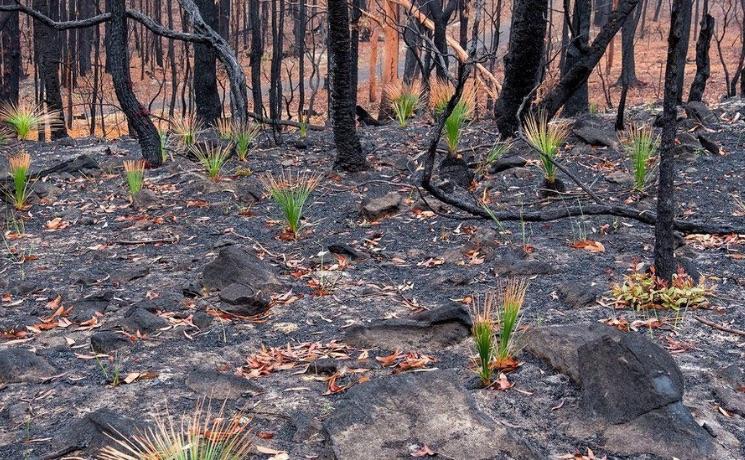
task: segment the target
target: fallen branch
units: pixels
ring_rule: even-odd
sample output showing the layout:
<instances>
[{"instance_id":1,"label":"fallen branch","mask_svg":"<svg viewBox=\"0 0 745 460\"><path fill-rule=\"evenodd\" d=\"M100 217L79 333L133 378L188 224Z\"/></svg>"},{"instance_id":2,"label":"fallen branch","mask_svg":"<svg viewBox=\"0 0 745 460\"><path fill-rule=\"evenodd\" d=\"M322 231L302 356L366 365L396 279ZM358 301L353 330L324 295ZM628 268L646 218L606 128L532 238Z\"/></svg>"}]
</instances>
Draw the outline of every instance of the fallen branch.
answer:
<instances>
[{"instance_id":1,"label":"fallen branch","mask_svg":"<svg viewBox=\"0 0 745 460\"><path fill-rule=\"evenodd\" d=\"M703 318L697 315L694 315L694 318L700 322L715 329L734 334L741 336L745 336L745 331L728 327Z\"/></svg>"}]
</instances>

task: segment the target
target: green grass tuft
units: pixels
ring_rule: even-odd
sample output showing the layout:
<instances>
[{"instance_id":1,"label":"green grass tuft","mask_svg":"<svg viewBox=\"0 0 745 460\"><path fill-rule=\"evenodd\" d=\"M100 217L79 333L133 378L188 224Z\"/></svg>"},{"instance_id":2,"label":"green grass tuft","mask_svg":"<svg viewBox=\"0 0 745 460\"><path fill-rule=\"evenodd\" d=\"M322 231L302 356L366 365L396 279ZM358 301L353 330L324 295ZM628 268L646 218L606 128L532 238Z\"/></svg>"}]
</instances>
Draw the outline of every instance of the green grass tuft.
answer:
<instances>
[{"instance_id":1,"label":"green grass tuft","mask_svg":"<svg viewBox=\"0 0 745 460\"><path fill-rule=\"evenodd\" d=\"M270 173L266 173L261 180L266 190L281 210L290 231L296 239L300 228L302 215L304 206L310 195L320 182L320 177L316 175L299 173L295 175L291 173L283 172L280 176L276 177Z\"/></svg>"}]
</instances>

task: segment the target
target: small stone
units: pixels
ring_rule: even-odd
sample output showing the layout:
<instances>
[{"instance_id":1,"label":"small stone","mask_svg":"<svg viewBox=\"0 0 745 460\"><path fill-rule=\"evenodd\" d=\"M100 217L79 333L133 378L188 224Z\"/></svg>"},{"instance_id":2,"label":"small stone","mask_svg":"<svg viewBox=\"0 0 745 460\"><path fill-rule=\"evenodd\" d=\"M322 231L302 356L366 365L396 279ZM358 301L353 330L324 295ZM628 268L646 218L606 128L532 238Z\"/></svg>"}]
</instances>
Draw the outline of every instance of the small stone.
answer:
<instances>
[{"instance_id":1,"label":"small stone","mask_svg":"<svg viewBox=\"0 0 745 460\"><path fill-rule=\"evenodd\" d=\"M620 185L627 186L631 185L634 180L631 175L623 171L615 171L605 175L604 178L607 182Z\"/></svg>"},{"instance_id":2,"label":"small stone","mask_svg":"<svg viewBox=\"0 0 745 460\"><path fill-rule=\"evenodd\" d=\"M168 322L164 319L150 312L143 308L134 305L125 315L121 325L125 330L133 334L139 333L146 334L153 333L168 326Z\"/></svg>"},{"instance_id":3,"label":"small stone","mask_svg":"<svg viewBox=\"0 0 745 460\"><path fill-rule=\"evenodd\" d=\"M132 203L134 207L142 209L148 208L152 207L158 203L158 197L155 193L148 189L144 188L137 194L132 197Z\"/></svg>"},{"instance_id":4,"label":"small stone","mask_svg":"<svg viewBox=\"0 0 745 460\"><path fill-rule=\"evenodd\" d=\"M195 312L192 318L192 322L195 326L201 330L208 328L211 324L213 322L214 318L206 312L202 310Z\"/></svg>"},{"instance_id":5,"label":"small stone","mask_svg":"<svg viewBox=\"0 0 745 460\"><path fill-rule=\"evenodd\" d=\"M226 304L221 307L226 312L242 316L253 316L263 313L269 309L271 301L270 296L247 285L237 283L233 283L222 289L219 294L219 298Z\"/></svg>"},{"instance_id":6,"label":"small stone","mask_svg":"<svg viewBox=\"0 0 745 460\"><path fill-rule=\"evenodd\" d=\"M361 211L362 216L370 220L376 220L394 213L398 211L402 200L402 196L395 192L390 192L383 196L375 198L367 198L362 202Z\"/></svg>"},{"instance_id":7,"label":"small stone","mask_svg":"<svg viewBox=\"0 0 745 460\"><path fill-rule=\"evenodd\" d=\"M211 289L222 289L234 283L252 287L257 291L262 290L266 292L277 292L283 288L283 284L276 276L273 268L269 263L258 258L253 251L248 251L239 246L232 245L222 248L216 259L206 265L203 271L203 285Z\"/></svg>"},{"instance_id":8,"label":"small stone","mask_svg":"<svg viewBox=\"0 0 745 460\"><path fill-rule=\"evenodd\" d=\"M598 297L602 295L603 290L596 286L590 286L578 283L567 283L559 287L559 298L566 304L574 308L582 308L594 305Z\"/></svg>"},{"instance_id":9,"label":"small stone","mask_svg":"<svg viewBox=\"0 0 745 460\"><path fill-rule=\"evenodd\" d=\"M338 243L334 244L330 244L327 249L332 253L338 255L343 256L351 260L358 260L367 258L366 254L360 251L345 243Z\"/></svg>"},{"instance_id":10,"label":"small stone","mask_svg":"<svg viewBox=\"0 0 745 460\"><path fill-rule=\"evenodd\" d=\"M687 102L685 106L685 112L688 117L697 121L707 128L715 128L718 124L718 120L711 110L702 102L698 101Z\"/></svg>"},{"instance_id":11,"label":"small stone","mask_svg":"<svg viewBox=\"0 0 745 460\"><path fill-rule=\"evenodd\" d=\"M246 394L255 395L263 392L263 389L254 383L244 378L231 374L217 372L209 370L195 369L188 374L185 381L187 387L202 397L218 400L236 399Z\"/></svg>"},{"instance_id":12,"label":"small stone","mask_svg":"<svg viewBox=\"0 0 745 460\"><path fill-rule=\"evenodd\" d=\"M579 138L586 143L593 146L604 146L613 148L617 148L617 142L615 136L613 136L600 129L587 124L582 123L579 127L575 125L572 132Z\"/></svg>"},{"instance_id":13,"label":"small stone","mask_svg":"<svg viewBox=\"0 0 745 460\"><path fill-rule=\"evenodd\" d=\"M90 339L91 347L94 352L107 354L132 344L124 335L111 331L101 331L93 334Z\"/></svg>"}]
</instances>

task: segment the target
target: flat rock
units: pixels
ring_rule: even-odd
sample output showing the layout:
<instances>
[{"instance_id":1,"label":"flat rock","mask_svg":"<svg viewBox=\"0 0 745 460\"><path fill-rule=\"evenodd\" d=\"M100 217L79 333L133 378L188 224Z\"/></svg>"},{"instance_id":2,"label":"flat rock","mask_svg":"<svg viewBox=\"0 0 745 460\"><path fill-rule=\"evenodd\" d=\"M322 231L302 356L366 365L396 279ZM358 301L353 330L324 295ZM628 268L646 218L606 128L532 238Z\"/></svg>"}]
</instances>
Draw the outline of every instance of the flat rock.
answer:
<instances>
[{"instance_id":1,"label":"flat rock","mask_svg":"<svg viewBox=\"0 0 745 460\"><path fill-rule=\"evenodd\" d=\"M683 375L668 352L639 334L630 333L618 336L604 335L594 340L588 341L578 349L579 361L579 372L582 390L582 405L587 412L610 423L615 424L627 422L651 411L682 400L683 390Z\"/></svg>"},{"instance_id":2,"label":"flat rock","mask_svg":"<svg viewBox=\"0 0 745 460\"><path fill-rule=\"evenodd\" d=\"M551 274L557 271L554 266L547 262L531 259L519 259L511 257L505 257L494 262L494 272L499 275L508 275L519 276L532 275Z\"/></svg>"},{"instance_id":3,"label":"flat rock","mask_svg":"<svg viewBox=\"0 0 745 460\"><path fill-rule=\"evenodd\" d=\"M380 197L372 198L369 197L364 199L361 206L361 215L370 220L376 220L394 213L398 211L402 200L402 196L395 192L390 192Z\"/></svg>"},{"instance_id":4,"label":"flat rock","mask_svg":"<svg viewBox=\"0 0 745 460\"><path fill-rule=\"evenodd\" d=\"M613 148L617 148L617 142L615 136L612 135L599 128L586 124L580 124L580 126L575 125L572 130L575 135L584 142L593 146L604 146Z\"/></svg>"},{"instance_id":5,"label":"flat rock","mask_svg":"<svg viewBox=\"0 0 745 460\"><path fill-rule=\"evenodd\" d=\"M696 121L708 128L713 128L717 126L718 122L717 118L714 114L703 102L697 101L687 102L685 106L685 110L687 117Z\"/></svg>"},{"instance_id":6,"label":"flat rock","mask_svg":"<svg viewBox=\"0 0 745 460\"><path fill-rule=\"evenodd\" d=\"M690 460L734 458L717 451L713 443L711 435L698 425L686 407L681 402L677 402L651 411L627 423L609 426L602 432L605 439L605 448L617 454L628 455L636 455L651 454L664 458L677 458L681 460Z\"/></svg>"},{"instance_id":7,"label":"flat rock","mask_svg":"<svg viewBox=\"0 0 745 460\"><path fill-rule=\"evenodd\" d=\"M615 171L604 175L604 178L607 182L615 184L627 186L633 184L634 180L630 174L626 172L622 171Z\"/></svg>"},{"instance_id":8,"label":"flat rock","mask_svg":"<svg viewBox=\"0 0 745 460\"><path fill-rule=\"evenodd\" d=\"M203 272L203 285L210 289L222 289L234 283L252 287L257 291L276 292L282 289L283 284L276 275L272 266L268 263L258 258L253 251L249 251L237 245L230 245L221 249L216 259L205 266Z\"/></svg>"},{"instance_id":9,"label":"flat rock","mask_svg":"<svg viewBox=\"0 0 745 460\"><path fill-rule=\"evenodd\" d=\"M335 458L341 460L352 460L410 458L415 445L425 445L444 458L473 459L489 459L504 458L527 459L541 458L503 426L496 424L476 409L473 399L459 382L460 378L454 370L420 373L409 373L377 379L352 387L336 405L336 409L324 424Z\"/></svg>"},{"instance_id":10,"label":"flat rock","mask_svg":"<svg viewBox=\"0 0 745 460\"><path fill-rule=\"evenodd\" d=\"M600 323L590 323L574 325L549 326L530 328L525 334L525 351L545 361L556 370L567 375L577 384L581 382L578 350L586 343L605 336L616 336L623 334L618 330Z\"/></svg>"},{"instance_id":11,"label":"flat rock","mask_svg":"<svg viewBox=\"0 0 745 460\"><path fill-rule=\"evenodd\" d=\"M78 450L86 450L92 454L104 447L115 444L113 439L131 439L135 435L142 433L145 428L145 424L120 414L109 408L102 408L90 413L67 425L67 429L62 430L51 444L54 448L53 452L67 452L62 455L51 454L44 458L56 458L63 457L68 453Z\"/></svg>"},{"instance_id":12,"label":"flat rock","mask_svg":"<svg viewBox=\"0 0 745 460\"><path fill-rule=\"evenodd\" d=\"M18 348L9 348L11 349L0 350L0 384L15 383L38 383L51 377L58 373L56 369L45 359L26 349Z\"/></svg>"},{"instance_id":13,"label":"flat rock","mask_svg":"<svg viewBox=\"0 0 745 460\"><path fill-rule=\"evenodd\" d=\"M344 341L351 345L359 347L377 347L388 350L394 350L398 348L407 350L418 349L426 350L441 349L458 343L470 335L470 331L472 324L468 313L465 308L459 305L450 305L423 312L408 318L385 320L380 320L364 326L359 325L351 327L347 330Z\"/></svg>"},{"instance_id":14,"label":"flat rock","mask_svg":"<svg viewBox=\"0 0 745 460\"><path fill-rule=\"evenodd\" d=\"M263 313L269 309L271 301L271 297L266 293L254 289L253 287L237 283L233 283L223 288L219 293L219 297L224 303L220 308L229 313L242 316L253 316Z\"/></svg>"},{"instance_id":15,"label":"flat rock","mask_svg":"<svg viewBox=\"0 0 745 460\"><path fill-rule=\"evenodd\" d=\"M344 243L336 243L328 245L328 249L331 253L342 256L354 261L359 260L366 259L367 255L348 244Z\"/></svg>"},{"instance_id":16,"label":"flat rock","mask_svg":"<svg viewBox=\"0 0 745 460\"><path fill-rule=\"evenodd\" d=\"M490 165L490 173L494 174L500 172L510 169L515 168L523 167L526 165L527 161L523 158L517 155L513 155L500 158Z\"/></svg>"},{"instance_id":17,"label":"flat rock","mask_svg":"<svg viewBox=\"0 0 745 460\"><path fill-rule=\"evenodd\" d=\"M222 373L214 371L199 369L195 369L188 374L185 381L186 386L201 397L218 400L235 399L247 394L252 396L264 392L262 388L256 384L244 378L232 374Z\"/></svg>"},{"instance_id":18,"label":"flat rock","mask_svg":"<svg viewBox=\"0 0 745 460\"><path fill-rule=\"evenodd\" d=\"M121 323L122 328L133 334L139 333L148 334L155 332L160 329L168 326L168 322L164 319L154 314L143 308L136 306L131 307L125 314L125 316Z\"/></svg>"},{"instance_id":19,"label":"flat rock","mask_svg":"<svg viewBox=\"0 0 745 460\"><path fill-rule=\"evenodd\" d=\"M102 293L94 294L74 302L72 311L67 318L74 322L83 322L89 320L93 317L105 312L113 297L112 292L104 292Z\"/></svg>"},{"instance_id":20,"label":"flat rock","mask_svg":"<svg viewBox=\"0 0 745 460\"><path fill-rule=\"evenodd\" d=\"M720 146L706 133L700 132L696 135L702 147L712 154L716 155L720 155Z\"/></svg>"},{"instance_id":21,"label":"flat rock","mask_svg":"<svg viewBox=\"0 0 745 460\"><path fill-rule=\"evenodd\" d=\"M111 331L101 331L93 334L90 338L91 347L95 353L110 353L124 347L131 345L131 341L122 334Z\"/></svg>"},{"instance_id":22,"label":"flat rock","mask_svg":"<svg viewBox=\"0 0 745 460\"><path fill-rule=\"evenodd\" d=\"M572 308L582 308L594 305L598 297L602 296L603 290L598 286L587 285L573 282L574 283L566 283L560 286L558 290L558 294L561 301Z\"/></svg>"}]
</instances>

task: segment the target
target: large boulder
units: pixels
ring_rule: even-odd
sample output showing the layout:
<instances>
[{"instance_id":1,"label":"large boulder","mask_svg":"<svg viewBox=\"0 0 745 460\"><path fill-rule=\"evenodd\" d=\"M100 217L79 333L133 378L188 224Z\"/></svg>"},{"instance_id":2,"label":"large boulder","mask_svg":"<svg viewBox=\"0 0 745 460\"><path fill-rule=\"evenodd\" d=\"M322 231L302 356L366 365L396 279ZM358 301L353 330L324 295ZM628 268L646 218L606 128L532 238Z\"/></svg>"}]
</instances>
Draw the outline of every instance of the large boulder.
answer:
<instances>
[{"instance_id":1,"label":"large boulder","mask_svg":"<svg viewBox=\"0 0 745 460\"><path fill-rule=\"evenodd\" d=\"M405 318L375 321L368 325L358 325L347 329L344 341L350 345L363 348L376 347L389 350L400 349L412 350L417 349L426 350L441 349L460 342L469 335L472 324L468 312L464 307L454 304L422 312L409 318Z\"/></svg>"},{"instance_id":2,"label":"large boulder","mask_svg":"<svg viewBox=\"0 0 745 460\"><path fill-rule=\"evenodd\" d=\"M221 249L216 259L205 266L203 272L203 285L210 289L222 289L234 283L250 286L259 291L263 290L274 291L282 289L282 283L278 278L270 264L258 258L253 252L236 245L230 245Z\"/></svg>"},{"instance_id":3,"label":"large boulder","mask_svg":"<svg viewBox=\"0 0 745 460\"><path fill-rule=\"evenodd\" d=\"M519 459L543 458L531 450L523 441L514 437L508 429L495 423L476 409L473 399L460 383L460 378L454 370L420 373L409 373L377 379L351 388L337 404L335 412L325 421L324 426L336 460L369 460L377 459L410 458L416 449L425 446L443 458L478 459L510 458Z\"/></svg>"}]
</instances>

